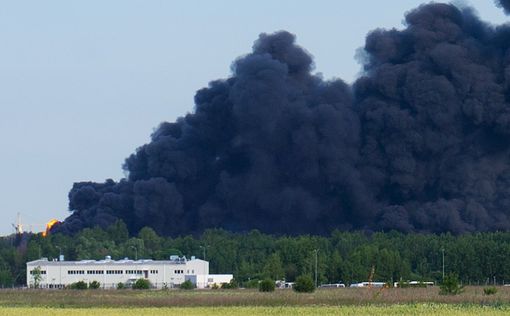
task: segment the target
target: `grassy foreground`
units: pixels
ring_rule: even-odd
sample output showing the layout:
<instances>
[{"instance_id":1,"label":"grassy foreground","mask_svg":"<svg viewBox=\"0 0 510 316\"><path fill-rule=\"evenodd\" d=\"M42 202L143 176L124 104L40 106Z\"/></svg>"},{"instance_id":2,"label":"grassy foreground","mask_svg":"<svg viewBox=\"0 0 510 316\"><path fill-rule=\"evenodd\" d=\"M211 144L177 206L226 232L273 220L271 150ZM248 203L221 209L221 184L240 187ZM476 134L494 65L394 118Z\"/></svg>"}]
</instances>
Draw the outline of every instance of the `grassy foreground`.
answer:
<instances>
[{"instance_id":1,"label":"grassy foreground","mask_svg":"<svg viewBox=\"0 0 510 316\"><path fill-rule=\"evenodd\" d=\"M160 291L110 290L0 290L0 307L50 307L83 308L97 307L106 308L141 307L195 307L199 306L210 307L241 306L320 306L371 305L415 304L422 303L487 305L494 306L510 306L510 287L498 287L496 295L485 295L482 287L467 287L463 294L452 296L439 295L437 286L430 288L382 289L355 289L351 288L339 289L320 289L313 293L308 294L296 293L291 290L278 290L272 293L262 293L255 290L240 289L236 290L198 290L190 291L176 290Z\"/></svg>"},{"instance_id":2,"label":"grassy foreground","mask_svg":"<svg viewBox=\"0 0 510 316\"><path fill-rule=\"evenodd\" d=\"M464 293L454 296L441 296L437 287L429 288L385 289L319 289L315 293L305 294L296 293L291 290L278 290L273 293L261 293L255 290L196 290L192 291L174 290L161 291L109 290L0 290L0 316L23 315L32 316L59 316L63 315L80 316L146 315L150 316L167 315L216 315L220 316L237 315L510 315L510 287L499 287L496 295L485 295L482 287L467 287Z\"/></svg>"},{"instance_id":3,"label":"grassy foreground","mask_svg":"<svg viewBox=\"0 0 510 316\"><path fill-rule=\"evenodd\" d=\"M406 305L372 306L342 306L334 307L330 306L282 307L205 307L151 308L74 308L66 309L68 308L0 307L0 313L4 316L16 316L21 315L32 316L62 316L66 315L79 316L112 316L117 315L132 316L145 315L149 316L178 315L216 315L220 316L237 315L508 315L510 312L510 308L506 307L502 307L498 308L494 307L467 305L429 304L410 304Z\"/></svg>"}]
</instances>

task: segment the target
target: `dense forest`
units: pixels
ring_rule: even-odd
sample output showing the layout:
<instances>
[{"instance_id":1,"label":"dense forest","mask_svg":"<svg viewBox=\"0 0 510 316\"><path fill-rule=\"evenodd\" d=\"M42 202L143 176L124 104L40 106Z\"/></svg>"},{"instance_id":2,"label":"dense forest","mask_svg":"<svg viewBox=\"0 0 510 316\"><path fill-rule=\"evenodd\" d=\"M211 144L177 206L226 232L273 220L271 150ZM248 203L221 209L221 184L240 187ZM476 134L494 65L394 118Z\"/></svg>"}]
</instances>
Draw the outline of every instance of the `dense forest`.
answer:
<instances>
[{"instance_id":1,"label":"dense forest","mask_svg":"<svg viewBox=\"0 0 510 316\"><path fill-rule=\"evenodd\" d=\"M136 236L130 237L126 226L121 220L104 230L100 228L84 229L73 236L54 234L44 237L40 234L4 237L0 238L0 287L9 287L25 284L25 263L41 257L58 258L61 251L67 260L102 259L109 254L114 259L128 258L164 259L171 255L195 256L210 261L211 273L232 273L242 285L250 280L266 278L293 280L301 274L313 274L315 263L315 251L318 250L318 276L321 283L366 281L374 266L375 270L374 281L422 280L441 281L444 255L445 273L453 272L458 274L464 284L504 283L510 280L510 232L470 233L457 236L449 234L407 234L396 232L377 233L333 231L329 236L312 236L308 235L292 237L267 235L255 230L247 233L233 233L222 230L207 230L199 237L188 236L173 238L158 236L152 228L142 228Z\"/></svg>"}]
</instances>

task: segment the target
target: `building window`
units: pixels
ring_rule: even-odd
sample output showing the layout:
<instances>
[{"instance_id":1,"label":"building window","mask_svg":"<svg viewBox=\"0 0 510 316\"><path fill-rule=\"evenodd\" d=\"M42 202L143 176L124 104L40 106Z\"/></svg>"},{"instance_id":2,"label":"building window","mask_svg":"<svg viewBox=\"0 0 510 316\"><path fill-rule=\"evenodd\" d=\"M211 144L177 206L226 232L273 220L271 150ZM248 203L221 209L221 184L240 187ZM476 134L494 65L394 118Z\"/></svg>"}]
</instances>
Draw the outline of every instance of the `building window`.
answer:
<instances>
[{"instance_id":1,"label":"building window","mask_svg":"<svg viewBox=\"0 0 510 316\"><path fill-rule=\"evenodd\" d=\"M79 274L85 274L85 271L83 270L68 270L68 274L72 275Z\"/></svg>"},{"instance_id":2,"label":"building window","mask_svg":"<svg viewBox=\"0 0 510 316\"><path fill-rule=\"evenodd\" d=\"M46 273L46 271L44 270L40 270L40 274L43 275L47 274ZM32 276L34 274L34 270L31 270L30 273Z\"/></svg>"}]
</instances>

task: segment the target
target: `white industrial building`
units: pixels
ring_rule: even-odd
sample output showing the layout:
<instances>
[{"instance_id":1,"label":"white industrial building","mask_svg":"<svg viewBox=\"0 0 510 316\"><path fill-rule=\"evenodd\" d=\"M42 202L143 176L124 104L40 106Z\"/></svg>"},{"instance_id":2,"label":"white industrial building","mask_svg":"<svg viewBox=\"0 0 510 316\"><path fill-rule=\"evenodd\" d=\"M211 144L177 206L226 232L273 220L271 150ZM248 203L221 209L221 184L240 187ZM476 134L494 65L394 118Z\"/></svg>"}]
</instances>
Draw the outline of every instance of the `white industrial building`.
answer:
<instances>
[{"instance_id":1,"label":"white industrial building","mask_svg":"<svg viewBox=\"0 0 510 316\"><path fill-rule=\"evenodd\" d=\"M197 288L206 288L216 284L228 283L233 278L233 274L209 274L209 262L192 257L189 261L185 257L171 256L169 260L132 260L128 259L118 260L113 260L109 257L99 261L93 260L69 261L60 260L50 261L44 258L27 263L27 287L35 287L34 269L38 268L40 272L39 288L63 288L75 282L82 281L89 283L96 281L100 283L101 287L107 289L116 288L119 282L129 286L138 279L143 278L149 280L154 288L173 288L188 280L195 284Z\"/></svg>"}]
</instances>

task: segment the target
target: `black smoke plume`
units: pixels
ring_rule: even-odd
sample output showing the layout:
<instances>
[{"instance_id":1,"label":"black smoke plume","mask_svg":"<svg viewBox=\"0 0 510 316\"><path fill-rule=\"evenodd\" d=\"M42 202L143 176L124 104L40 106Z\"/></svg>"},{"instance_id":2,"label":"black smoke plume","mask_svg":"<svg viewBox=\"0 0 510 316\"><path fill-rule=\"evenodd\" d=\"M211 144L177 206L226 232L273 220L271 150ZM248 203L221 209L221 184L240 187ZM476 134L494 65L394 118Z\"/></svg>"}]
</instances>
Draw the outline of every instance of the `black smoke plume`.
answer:
<instances>
[{"instance_id":1,"label":"black smoke plume","mask_svg":"<svg viewBox=\"0 0 510 316\"><path fill-rule=\"evenodd\" d=\"M510 12L510 0L496 0L496 5L503 8L506 14L509 14Z\"/></svg>"},{"instance_id":2,"label":"black smoke plume","mask_svg":"<svg viewBox=\"0 0 510 316\"><path fill-rule=\"evenodd\" d=\"M284 31L273 34L262 34L253 46L253 52L234 61L231 78L212 82L195 95L196 110L172 123L165 122L153 133L151 142L139 148L123 165L129 176L119 182L109 180L104 183L76 182L69 194L71 215L55 231L71 232L96 225L107 226L119 218L125 221L133 234L146 225L165 235L198 233L207 228L220 227L234 231L257 229L268 233L297 234L306 233L321 234L336 229L397 230L407 232L461 232L510 229L510 25L495 26L482 22L472 11L445 4L428 4L406 14L406 29L376 30L367 35L364 51L363 74L351 87L341 80L326 81L312 73L313 61L309 53L295 44L294 35ZM499 1L506 9L508 1Z\"/></svg>"}]
</instances>

